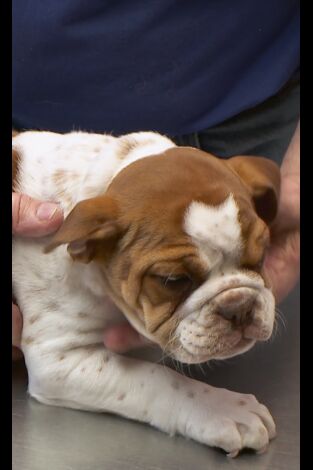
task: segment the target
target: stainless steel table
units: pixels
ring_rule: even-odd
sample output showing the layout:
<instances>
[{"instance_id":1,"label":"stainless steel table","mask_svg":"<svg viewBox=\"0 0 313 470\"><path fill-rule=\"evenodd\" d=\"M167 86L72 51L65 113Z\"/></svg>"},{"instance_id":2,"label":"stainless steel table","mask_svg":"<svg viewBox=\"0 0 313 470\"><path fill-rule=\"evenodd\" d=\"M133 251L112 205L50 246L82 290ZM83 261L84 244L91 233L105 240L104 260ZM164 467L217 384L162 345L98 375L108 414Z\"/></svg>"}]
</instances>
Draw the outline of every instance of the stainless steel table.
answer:
<instances>
[{"instance_id":1,"label":"stainless steel table","mask_svg":"<svg viewBox=\"0 0 313 470\"><path fill-rule=\"evenodd\" d=\"M273 342L260 345L244 355L205 368L205 376L196 368L191 370L193 377L208 381L212 385L225 387L241 392L253 393L269 407L276 421L279 436L271 444L268 452L260 456L247 452L233 460L227 459L221 451L211 449L180 437L172 438L145 425L129 421L107 414L97 414L41 405L27 396L27 375L22 364L14 365L13 374L13 470L198 470L207 469L280 470L299 470L299 287L299 285L281 307L286 326L280 325L279 331Z\"/></svg>"}]
</instances>

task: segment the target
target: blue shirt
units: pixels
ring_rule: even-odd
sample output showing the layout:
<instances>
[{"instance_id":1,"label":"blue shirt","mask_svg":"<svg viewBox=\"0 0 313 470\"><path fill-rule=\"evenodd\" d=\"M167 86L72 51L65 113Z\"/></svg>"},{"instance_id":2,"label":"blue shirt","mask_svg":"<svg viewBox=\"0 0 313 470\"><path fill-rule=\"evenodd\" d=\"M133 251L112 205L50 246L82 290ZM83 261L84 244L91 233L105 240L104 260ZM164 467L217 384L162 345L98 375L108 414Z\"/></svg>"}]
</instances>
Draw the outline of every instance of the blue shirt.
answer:
<instances>
[{"instance_id":1,"label":"blue shirt","mask_svg":"<svg viewBox=\"0 0 313 470\"><path fill-rule=\"evenodd\" d=\"M75 129L88 130L118 134L139 130L155 130L171 135L179 135L205 129L261 102L273 95L286 83L299 66L299 0L50 0L13 0L13 123L20 127L46 129L63 132Z\"/></svg>"}]
</instances>

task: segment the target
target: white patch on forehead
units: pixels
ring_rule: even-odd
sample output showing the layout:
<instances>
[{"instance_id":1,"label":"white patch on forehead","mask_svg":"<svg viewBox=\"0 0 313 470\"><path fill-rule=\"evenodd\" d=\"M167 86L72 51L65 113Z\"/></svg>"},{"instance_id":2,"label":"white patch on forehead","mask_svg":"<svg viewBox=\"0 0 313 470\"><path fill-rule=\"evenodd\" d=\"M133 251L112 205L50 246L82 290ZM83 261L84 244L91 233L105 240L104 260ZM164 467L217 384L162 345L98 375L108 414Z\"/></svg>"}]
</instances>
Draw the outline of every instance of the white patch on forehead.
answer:
<instances>
[{"instance_id":1,"label":"white patch on forehead","mask_svg":"<svg viewBox=\"0 0 313 470\"><path fill-rule=\"evenodd\" d=\"M219 206L210 206L201 202L192 202L188 208L185 215L184 227L187 234L191 236L196 245L201 249L201 254L212 263L212 256L222 255L224 259L226 257L237 258L241 251L242 242L241 237L241 229L238 217L238 208L232 194Z\"/></svg>"}]
</instances>

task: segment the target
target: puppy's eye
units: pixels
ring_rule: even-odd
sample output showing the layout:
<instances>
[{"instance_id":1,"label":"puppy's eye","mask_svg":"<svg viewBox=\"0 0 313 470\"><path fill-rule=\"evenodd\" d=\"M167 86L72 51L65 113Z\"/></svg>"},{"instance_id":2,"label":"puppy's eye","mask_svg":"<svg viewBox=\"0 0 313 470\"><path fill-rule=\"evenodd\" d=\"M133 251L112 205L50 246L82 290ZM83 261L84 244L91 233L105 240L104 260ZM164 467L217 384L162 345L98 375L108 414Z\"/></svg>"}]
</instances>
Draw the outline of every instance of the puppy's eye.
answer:
<instances>
[{"instance_id":1,"label":"puppy's eye","mask_svg":"<svg viewBox=\"0 0 313 470\"><path fill-rule=\"evenodd\" d=\"M176 276L172 275L164 276L156 275L158 276L155 276L164 286L172 289L183 290L188 288L192 286L193 285L193 281L186 275L180 275Z\"/></svg>"}]
</instances>

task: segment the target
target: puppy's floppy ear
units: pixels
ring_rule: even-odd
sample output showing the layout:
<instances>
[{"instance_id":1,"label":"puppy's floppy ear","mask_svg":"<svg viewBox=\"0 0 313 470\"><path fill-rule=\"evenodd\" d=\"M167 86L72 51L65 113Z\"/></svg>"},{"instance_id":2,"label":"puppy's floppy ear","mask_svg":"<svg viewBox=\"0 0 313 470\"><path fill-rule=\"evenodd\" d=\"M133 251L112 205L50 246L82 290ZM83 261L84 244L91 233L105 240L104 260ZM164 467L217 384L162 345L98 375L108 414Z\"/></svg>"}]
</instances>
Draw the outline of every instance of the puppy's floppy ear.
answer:
<instances>
[{"instance_id":1,"label":"puppy's floppy ear","mask_svg":"<svg viewBox=\"0 0 313 470\"><path fill-rule=\"evenodd\" d=\"M47 254L62 244L68 244L67 248L69 253L74 260L89 263L94 256L97 247L106 243L110 244L119 237L122 231L117 222L118 212L118 207L116 202L112 199L106 196L102 196L80 201L66 218L60 228L54 235L50 243L43 251Z\"/></svg>"},{"instance_id":2,"label":"puppy's floppy ear","mask_svg":"<svg viewBox=\"0 0 313 470\"><path fill-rule=\"evenodd\" d=\"M247 156L235 156L226 161L226 162L239 176L246 185L247 185L252 197L256 211L259 217L268 224L269 224L275 219L278 208L280 188L280 170L277 164L267 158Z\"/></svg>"}]
</instances>

